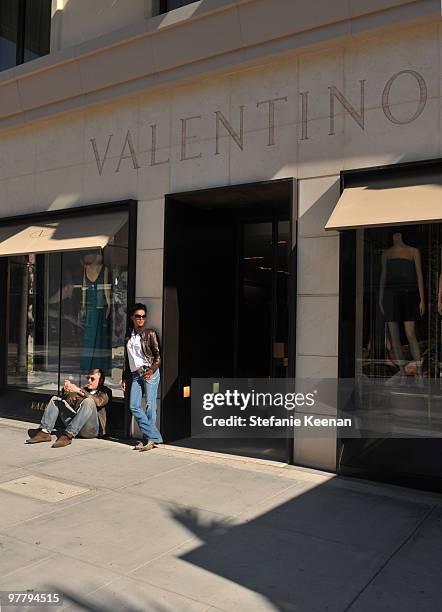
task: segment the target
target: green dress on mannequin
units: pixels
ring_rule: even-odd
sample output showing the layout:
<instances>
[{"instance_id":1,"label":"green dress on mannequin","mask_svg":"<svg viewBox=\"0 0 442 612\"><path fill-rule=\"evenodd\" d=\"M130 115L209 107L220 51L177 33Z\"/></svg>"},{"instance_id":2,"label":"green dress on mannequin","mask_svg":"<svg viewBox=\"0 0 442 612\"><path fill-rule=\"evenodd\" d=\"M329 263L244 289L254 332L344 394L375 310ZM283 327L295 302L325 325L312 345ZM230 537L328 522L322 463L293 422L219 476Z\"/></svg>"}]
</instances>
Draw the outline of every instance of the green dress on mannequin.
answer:
<instances>
[{"instance_id":1,"label":"green dress on mannequin","mask_svg":"<svg viewBox=\"0 0 442 612\"><path fill-rule=\"evenodd\" d=\"M99 273L95 281L91 281L85 269L83 286L84 296L83 306L84 308L84 326L83 349L80 361L81 372L85 373L94 368L101 368L105 374L109 373L111 366L111 353L109 327L108 317L109 309L108 297L106 297L107 275L107 270L103 264Z\"/></svg>"}]
</instances>

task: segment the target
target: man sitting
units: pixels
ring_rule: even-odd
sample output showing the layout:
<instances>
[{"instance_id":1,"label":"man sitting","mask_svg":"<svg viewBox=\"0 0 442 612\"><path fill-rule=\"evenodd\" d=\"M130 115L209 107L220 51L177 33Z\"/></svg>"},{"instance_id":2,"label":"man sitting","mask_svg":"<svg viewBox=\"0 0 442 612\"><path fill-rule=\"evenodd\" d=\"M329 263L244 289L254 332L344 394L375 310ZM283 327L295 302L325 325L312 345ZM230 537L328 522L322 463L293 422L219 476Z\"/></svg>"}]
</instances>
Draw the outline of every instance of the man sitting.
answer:
<instances>
[{"instance_id":1,"label":"man sitting","mask_svg":"<svg viewBox=\"0 0 442 612\"><path fill-rule=\"evenodd\" d=\"M87 386L80 388L68 380L65 380L61 397L53 396L45 408L40 427L35 434L26 441L27 444L34 444L42 442L48 442L52 440L51 433L59 416L66 428L64 432L53 444L53 448L63 447L71 444L73 438L79 435L84 438L95 438L100 432L105 433L106 413L105 406L110 403L112 396L111 390L104 386L104 375L101 369L97 368L89 371L87 378Z\"/></svg>"}]
</instances>

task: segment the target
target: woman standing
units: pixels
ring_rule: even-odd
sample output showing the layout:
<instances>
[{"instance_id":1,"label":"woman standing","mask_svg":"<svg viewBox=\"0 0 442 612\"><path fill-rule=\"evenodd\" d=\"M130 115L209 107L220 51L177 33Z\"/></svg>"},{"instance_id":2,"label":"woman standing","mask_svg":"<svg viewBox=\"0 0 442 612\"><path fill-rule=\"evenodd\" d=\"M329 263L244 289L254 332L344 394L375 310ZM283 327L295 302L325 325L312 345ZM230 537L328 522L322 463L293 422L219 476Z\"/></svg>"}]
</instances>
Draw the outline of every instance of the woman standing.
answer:
<instances>
[{"instance_id":1,"label":"woman standing","mask_svg":"<svg viewBox=\"0 0 442 612\"><path fill-rule=\"evenodd\" d=\"M163 441L160 433L156 425L156 404L157 392L160 379L159 367L160 363L160 356L158 340L156 332L146 326L147 310L145 304L137 303L130 309L130 330L125 339L125 367L121 385L124 392L130 384L130 399L129 406L132 414L136 420L144 440L135 446L134 450L146 451L151 449L157 444ZM146 398L146 413L143 409L141 403L143 390Z\"/></svg>"}]
</instances>

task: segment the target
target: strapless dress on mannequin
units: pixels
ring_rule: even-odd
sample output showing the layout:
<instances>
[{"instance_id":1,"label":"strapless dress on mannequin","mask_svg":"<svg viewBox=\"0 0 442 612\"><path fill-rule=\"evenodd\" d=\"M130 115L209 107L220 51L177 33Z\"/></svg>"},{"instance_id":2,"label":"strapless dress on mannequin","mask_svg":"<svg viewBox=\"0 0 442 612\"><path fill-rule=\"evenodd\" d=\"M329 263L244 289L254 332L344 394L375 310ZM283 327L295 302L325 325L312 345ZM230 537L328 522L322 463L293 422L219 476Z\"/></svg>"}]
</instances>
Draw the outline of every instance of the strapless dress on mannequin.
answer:
<instances>
[{"instance_id":1,"label":"strapless dress on mannequin","mask_svg":"<svg viewBox=\"0 0 442 612\"><path fill-rule=\"evenodd\" d=\"M387 260L387 269L383 300L384 314L386 322L395 321L399 322L408 321L416 321L419 317L419 295L415 263L413 259L399 258L391 258Z\"/></svg>"}]
</instances>

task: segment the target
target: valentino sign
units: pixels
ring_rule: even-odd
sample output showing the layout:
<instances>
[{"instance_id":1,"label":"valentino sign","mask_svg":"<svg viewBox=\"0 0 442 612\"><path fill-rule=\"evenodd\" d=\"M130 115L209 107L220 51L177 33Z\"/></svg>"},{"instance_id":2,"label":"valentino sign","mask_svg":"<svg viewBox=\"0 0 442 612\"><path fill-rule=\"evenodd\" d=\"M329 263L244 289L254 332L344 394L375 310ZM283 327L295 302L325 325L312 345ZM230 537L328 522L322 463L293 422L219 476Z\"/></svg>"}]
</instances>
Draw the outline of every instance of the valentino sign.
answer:
<instances>
[{"instance_id":1,"label":"valentino sign","mask_svg":"<svg viewBox=\"0 0 442 612\"><path fill-rule=\"evenodd\" d=\"M421 74L411 69L405 69L394 74L388 79L383 88L380 100L380 110L388 121L399 126L413 123L423 112L427 102L428 94L426 81ZM179 120L179 133L180 148L179 161L198 159L204 155L198 149L196 138L214 138L213 156L222 154L221 137L227 134L241 151L245 148L245 129L248 109L242 105L237 108L236 115L228 118L220 111L213 111L213 134L198 135L198 124L202 119L202 115L185 116ZM135 148L132 132L127 130L123 143L114 142L114 134L109 134L105 142L98 143L95 137L90 140L99 175L112 158L117 160L111 171L118 172L125 160L136 170L146 165L155 166L170 163L170 158L167 154L160 157L158 144L162 126L157 124L150 124L150 148L148 161L142 160ZM366 80L360 80L359 100L351 100L335 85L328 87L329 109L329 127L328 136L335 136L335 118L338 107L343 108L361 130L365 130L365 102ZM257 101L255 110L262 113L266 136L262 146L277 146L276 129L278 124L277 115L283 105L293 102L287 95ZM401 103L401 100L392 100L392 91L396 83L403 79L408 79L410 87L416 89L416 105L407 117L399 117L395 114L393 104ZM300 115L298 140L303 141L309 140L309 110L313 96L307 91L299 93Z\"/></svg>"}]
</instances>

